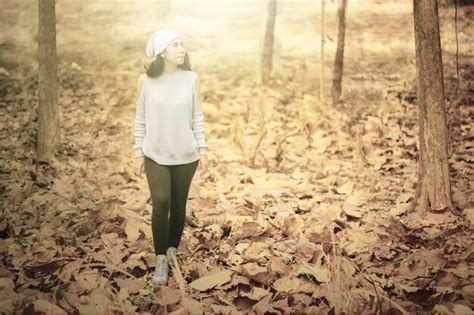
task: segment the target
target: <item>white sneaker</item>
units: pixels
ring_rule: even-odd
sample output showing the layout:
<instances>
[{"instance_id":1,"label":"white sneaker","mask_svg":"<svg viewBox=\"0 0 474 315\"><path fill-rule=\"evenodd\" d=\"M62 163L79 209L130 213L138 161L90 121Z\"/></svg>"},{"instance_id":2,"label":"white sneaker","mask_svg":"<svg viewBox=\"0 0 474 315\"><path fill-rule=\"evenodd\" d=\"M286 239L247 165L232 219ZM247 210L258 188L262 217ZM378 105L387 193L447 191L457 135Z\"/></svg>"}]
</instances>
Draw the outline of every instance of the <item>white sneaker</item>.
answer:
<instances>
[{"instance_id":1,"label":"white sneaker","mask_svg":"<svg viewBox=\"0 0 474 315\"><path fill-rule=\"evenodd\" d=\"M168 278L169 268L167 259L166 255L158 255L156 256L157 262L154 273L153 280L156 284L164 284L167 282Z\"/></svg>"}]
</instances>

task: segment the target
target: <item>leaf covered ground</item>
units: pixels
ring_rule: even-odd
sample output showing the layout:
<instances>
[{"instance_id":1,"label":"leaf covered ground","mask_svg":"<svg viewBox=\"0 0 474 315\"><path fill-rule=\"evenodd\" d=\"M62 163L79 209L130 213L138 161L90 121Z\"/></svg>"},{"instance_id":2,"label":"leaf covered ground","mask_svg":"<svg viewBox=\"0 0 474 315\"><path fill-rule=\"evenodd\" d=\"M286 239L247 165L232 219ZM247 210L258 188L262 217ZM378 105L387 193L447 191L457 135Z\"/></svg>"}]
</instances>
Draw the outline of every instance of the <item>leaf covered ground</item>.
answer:
<instances>
[{"instance_id":1,"label":"leaf covered ground","mask_svg":"<svg viewBox=\"0 0 474 315\"><path fill-rule=\"evenodd\" d=\"M133 125L135 110L135 83L146 62L142 52L147 35L157 26L148 19L132 24L145 7L121 1L110 13L105 2L63 2L57 4L61 138L60 156L53 163L35 163L36 89L34 51L28 36L25 14L35 15L35 8L24 4L6 9L13 30L24 37L3 39L0 85L2 116L2 208L0 226L0 311L31 310L62 313L122 311L145 312L183 311L280 313L299 312L374 312L436 311L448 313L469 313L474 309L473 228L474 221L473 174L473 90L469 83L473 81L472 50L472 24L461 14L459 29L461 79L457 96L460 124L451 127L450 158L453 198L464 216L436 213L423 217L406 211L414 195L417 172L417 112L415 94L415 66L411 5L404 2L366 6L349 5L342 105L335 107L318 99L319 81L317 13L303 3L282 5L276 28L274 76L267 88L256 85L255 68L257 60L255 34L262 17L248 12L259 8L241 5L228 12L216 5L221 18L194 14L184 9L176 22L187 36L193 67L200 76L209 152L209 175L203 179L196 173L189 196L185 229L179 250L180 274L173 270L167 286L155 286L151 281L155 261L151 230L151 203L146 179L132 176ZM453 97L456 82L453 10L440 11L447 97ZM336 38L335 3L328 6L327 78L328 87ZM180 280L186 292L181 296Z\"/></svg>"}]
</instances>

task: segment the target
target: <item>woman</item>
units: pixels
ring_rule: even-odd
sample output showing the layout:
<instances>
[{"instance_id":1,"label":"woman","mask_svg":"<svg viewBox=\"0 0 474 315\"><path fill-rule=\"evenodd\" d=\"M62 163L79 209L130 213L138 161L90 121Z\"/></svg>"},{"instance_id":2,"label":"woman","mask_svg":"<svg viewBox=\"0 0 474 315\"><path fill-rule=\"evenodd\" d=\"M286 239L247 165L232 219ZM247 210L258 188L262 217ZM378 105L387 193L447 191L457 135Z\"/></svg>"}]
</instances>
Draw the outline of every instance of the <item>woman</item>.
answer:
<instances>
[{"instance_id":1,"label":"woman","mask_svg":"<svg viewBox=\"0 0 474 315\"><path fill-rule=\"evenodd\" d=\"M137 176L146 175L153 205L152 214L152 233L157 262L153 279L156 284L163 284L167 282L169 269L168 263L172 263L171 257L176 256L185 223L186 203L192 179L199 164L201 177L207 173L207 156L208 146L205 138L204 117L200 100L198 77L191 69L188 55L184 47L181 35L172 29L163 29L154 33L148 40L145 51L148 57L155 58L140 78L138 87L139 95L136 104L134 157L135 155L134 171Z\"/></svg>"}]
</instances>

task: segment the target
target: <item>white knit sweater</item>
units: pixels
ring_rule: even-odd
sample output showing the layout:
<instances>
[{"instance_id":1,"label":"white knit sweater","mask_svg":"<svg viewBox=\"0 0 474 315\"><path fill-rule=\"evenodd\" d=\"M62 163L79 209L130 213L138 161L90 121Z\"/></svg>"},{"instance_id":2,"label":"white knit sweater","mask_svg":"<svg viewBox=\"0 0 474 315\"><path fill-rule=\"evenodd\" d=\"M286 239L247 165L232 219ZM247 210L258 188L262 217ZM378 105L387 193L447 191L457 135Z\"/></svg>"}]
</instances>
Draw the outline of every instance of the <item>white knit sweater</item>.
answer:
<instances>
[{"instance_id":1,"label":"white knit sweater","mask_svg":"<svg viewBox=\"0 0 474 315\"><path fill-rule=\"evenodd\" d=\"M135 143L133 147L135 157L146 156L158 163L164 165L173 165L189 163L198 160L201 154L207 154L208 146L206 142L204 125L205 121L200 101L196 94L195 83L197 76L195 72L178 68L174 73L162 73L158 78L150 78L145 74L139 97L136 103L136 110L134 134L135 138Z\"/></svg>"}]
</instances>

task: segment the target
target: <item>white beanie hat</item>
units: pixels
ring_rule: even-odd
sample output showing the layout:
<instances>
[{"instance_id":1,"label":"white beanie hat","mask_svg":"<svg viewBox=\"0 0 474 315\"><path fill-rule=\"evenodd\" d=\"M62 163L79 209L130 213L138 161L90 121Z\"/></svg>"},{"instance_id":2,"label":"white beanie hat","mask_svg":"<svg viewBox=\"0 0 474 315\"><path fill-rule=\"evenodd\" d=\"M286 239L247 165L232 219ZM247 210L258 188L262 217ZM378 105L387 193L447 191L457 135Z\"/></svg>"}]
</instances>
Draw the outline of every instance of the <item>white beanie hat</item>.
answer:
<instances>
[{"instance_id":1,"label":"white beanie hat","mask_svg":"<svg viewBox=\"0 0 474 315\"><path fill-rule=\"evenodd\" d=\"M164 50L165 50L170 43L172 41L176 38L181 37L179 33L172 29L162 29L152 34L147 43L146 46L145 52L148 57L155 57L159 54Z\"/></svg>"}]
</instances>

